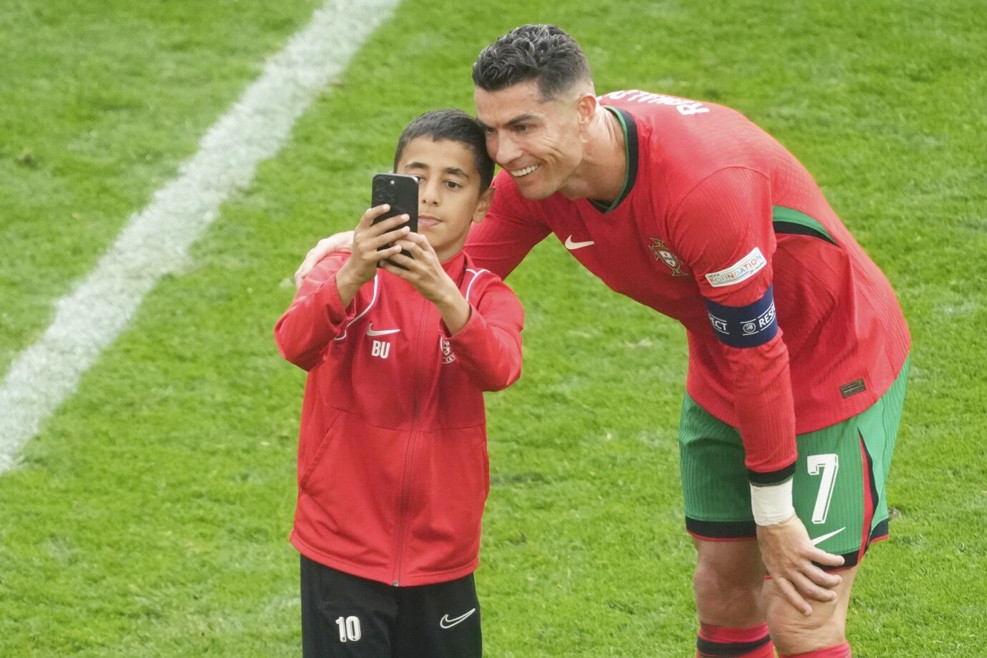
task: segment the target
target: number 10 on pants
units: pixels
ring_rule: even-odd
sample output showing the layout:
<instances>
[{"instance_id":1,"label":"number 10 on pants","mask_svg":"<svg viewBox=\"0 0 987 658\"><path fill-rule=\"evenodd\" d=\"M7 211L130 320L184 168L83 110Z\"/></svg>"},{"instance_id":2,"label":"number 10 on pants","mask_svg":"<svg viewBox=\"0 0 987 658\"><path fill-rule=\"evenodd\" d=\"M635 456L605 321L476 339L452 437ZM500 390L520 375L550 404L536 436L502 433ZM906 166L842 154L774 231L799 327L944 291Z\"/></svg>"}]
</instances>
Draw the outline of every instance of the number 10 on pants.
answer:
<instances>
[{"instance_id":1,"label":"number 10 on pants","mask_svg":"<svg viewBox=\"0 0 987 658\"><path fill-rule=\"evenodd\" d=\"M344 617L340 616L335 621L338 627L340 642L344 643L348 641L353 642L359 641L362 636L360 621L358 617L354 616Z\"/></svg>"}]
</instances>

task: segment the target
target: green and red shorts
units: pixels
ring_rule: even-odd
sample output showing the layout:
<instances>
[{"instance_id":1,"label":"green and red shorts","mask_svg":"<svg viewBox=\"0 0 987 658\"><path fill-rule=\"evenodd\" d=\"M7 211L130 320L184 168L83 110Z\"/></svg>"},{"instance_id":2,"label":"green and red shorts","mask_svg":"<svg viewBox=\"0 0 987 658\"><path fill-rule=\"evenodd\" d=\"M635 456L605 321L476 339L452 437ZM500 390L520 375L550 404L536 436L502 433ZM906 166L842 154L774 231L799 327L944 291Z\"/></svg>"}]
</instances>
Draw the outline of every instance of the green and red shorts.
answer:
<instances>
[{"instance_id":1,"label":"green and red shorts","mask_svg":"<svg viewBox=\"0 0 987 658\"><path fill-rule=\"evenodd\" d=\"M846 567L856 564L871 543L887 537L889 517L886 492L886 484L901 418L909 364L907 360L895 383L876 403L861 413L835 425L797 436L798 456L793 483L793 504L815 544L826 552L844 556ZM687 530L697 538L709 540L736 540L756 537L756 527L752 513L744 447L737 429L715 418L686 395L680 422L680 462Z\"/></svg>"}]
</instances>

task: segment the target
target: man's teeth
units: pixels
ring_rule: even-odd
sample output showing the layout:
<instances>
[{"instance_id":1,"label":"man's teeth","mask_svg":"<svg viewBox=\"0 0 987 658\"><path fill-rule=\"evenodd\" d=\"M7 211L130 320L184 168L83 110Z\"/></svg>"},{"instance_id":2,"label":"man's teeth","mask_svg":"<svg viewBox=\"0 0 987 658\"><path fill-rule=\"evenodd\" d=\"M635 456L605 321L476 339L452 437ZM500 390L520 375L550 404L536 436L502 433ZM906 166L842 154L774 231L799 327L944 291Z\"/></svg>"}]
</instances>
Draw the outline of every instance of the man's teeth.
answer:
<instances>
[{"instance_id":1,"label":"man's teeth","mask_svg":"<svg viewBox=\"0 0 987 658\"><path fill-rule=\"evenodd\" d=\"M528 167L518 170L511 172L513 177L517 178L525 176L535 171L538 167L538 165L533 165Z\"/></svg>"}]
</instances>

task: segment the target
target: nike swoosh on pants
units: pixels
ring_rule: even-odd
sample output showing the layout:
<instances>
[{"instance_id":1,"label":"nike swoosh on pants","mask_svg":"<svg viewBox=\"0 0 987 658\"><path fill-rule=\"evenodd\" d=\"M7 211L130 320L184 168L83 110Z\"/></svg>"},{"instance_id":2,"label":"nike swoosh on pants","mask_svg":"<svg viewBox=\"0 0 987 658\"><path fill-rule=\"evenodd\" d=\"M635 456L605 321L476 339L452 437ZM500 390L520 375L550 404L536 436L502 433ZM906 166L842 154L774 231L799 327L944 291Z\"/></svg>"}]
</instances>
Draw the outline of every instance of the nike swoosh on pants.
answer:
<instances>
[{"instance_id":1,"label":"nike swoosh on pants","mask_svg":"<svg viewBox=\"0 0 987 658\"><path fill-rule=\"evenodd\" d=\"M467 619L477 611L475 607L467 612L455 618L450 619L448 614L444 615L440 621L440 627L444 629L449 629L459 624Z\"/></svg>"}]
</instances>

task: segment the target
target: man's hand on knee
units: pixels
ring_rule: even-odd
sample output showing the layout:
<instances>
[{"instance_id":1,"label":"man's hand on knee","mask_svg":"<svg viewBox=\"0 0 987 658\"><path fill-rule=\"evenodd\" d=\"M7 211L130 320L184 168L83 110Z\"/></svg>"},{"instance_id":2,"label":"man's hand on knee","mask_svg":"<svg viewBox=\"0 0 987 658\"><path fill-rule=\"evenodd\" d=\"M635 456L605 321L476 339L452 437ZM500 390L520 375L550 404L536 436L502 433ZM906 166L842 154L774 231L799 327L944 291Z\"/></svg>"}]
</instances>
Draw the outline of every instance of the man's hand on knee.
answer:
<instances>
[{"instance_id":1,"label":"man's hand on knee","mask_svg":"<svg viewBox=\"0 0 987 658\"><path fill-rule=\"evenodd\" d=\"M826 553L812 544L804 525L794 513L789 519L781 523L769 525L759 525L757 529L758 540L764 564L779 590L790 604L804 615L811 615L812 607L809 601L832 602L837 596L835 589L843 580L838 574L829 573L816 564L832 567L840 567L844 561L841 556Z\"/></svg>"}]
</instances>

